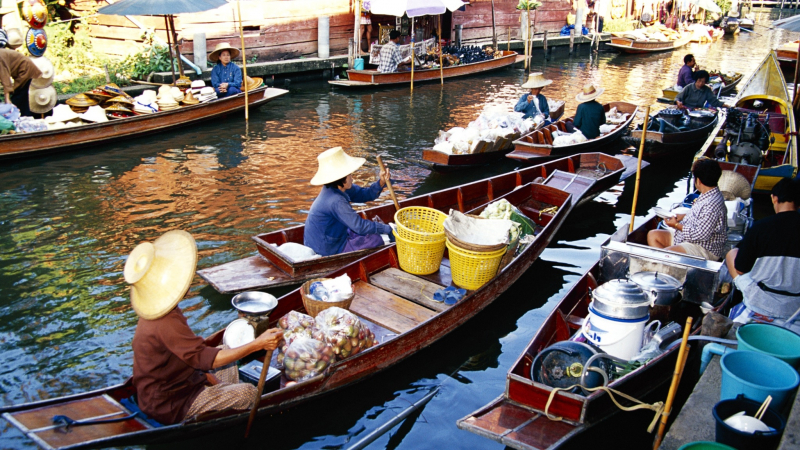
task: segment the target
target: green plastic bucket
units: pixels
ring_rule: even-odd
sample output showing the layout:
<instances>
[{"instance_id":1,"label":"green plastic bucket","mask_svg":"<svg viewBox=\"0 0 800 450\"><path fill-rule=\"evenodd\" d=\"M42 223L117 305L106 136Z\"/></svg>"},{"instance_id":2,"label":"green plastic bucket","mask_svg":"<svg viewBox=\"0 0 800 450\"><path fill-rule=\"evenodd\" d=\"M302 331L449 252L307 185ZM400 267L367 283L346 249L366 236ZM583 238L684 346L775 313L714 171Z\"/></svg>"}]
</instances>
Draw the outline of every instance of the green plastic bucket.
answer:
<instances>
[{"instance_id":1,"label":"green plastic bucket","mask_svg":"<svg viewBox=\"0 0 800 450\"><path fill-rule=\"evenodd\" d=\"M679 448L679 450L735 450L734 448L727 445L715 442L700 441L696 442L688 443Z\"/></svg>"},{"instance_id":2,"label":"green plastic bucket","mask_svg":"<svg viewBox=\"0 0 800 450\"><path fill-rule=\"evenodd\" d=\"M753 323L742 326L737 330L738 350L764 353L782 360L796 368L800 367L800 335L781 327L768 324Z\"/></svg>"}]
</instances>

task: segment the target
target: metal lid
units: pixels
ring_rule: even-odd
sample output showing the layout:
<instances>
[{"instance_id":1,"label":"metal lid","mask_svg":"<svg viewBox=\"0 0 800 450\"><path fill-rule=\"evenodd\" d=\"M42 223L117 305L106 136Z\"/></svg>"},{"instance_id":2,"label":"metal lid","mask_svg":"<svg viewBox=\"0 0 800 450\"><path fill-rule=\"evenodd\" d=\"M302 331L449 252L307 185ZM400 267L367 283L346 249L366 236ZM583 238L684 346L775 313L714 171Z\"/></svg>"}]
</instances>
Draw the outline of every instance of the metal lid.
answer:
<instances>
[{"instance_id":1,"label":"metal lid","mask_svg":"<svg viewBox=\"0 0 800 450\"><path fill-rule=\"evenodd\" d=\"M269 313L277 307L278 301L273 295L267 293L254 291L249 291L238 294L232 298L231 302L233 307L244 314L251 315L263 315Z\"/></svg>"},{"instance_id":2,"label":"metal lid","mask_svg":"<svg viewBox=\"0 0 800 450\"><path fill-rule=\"evenodd\" d=\"M640 272L630 276L631 280L645 290L667 291L671 292L682 289L681 282L669 275L663 273L653 272Z\"/></svg>"},{"instance_id":3,"label":"metal lid","mask_svg":"<svg viewBox=\"0 0 800 450\"><path fill-rule=\"evenodd\" d=\"M649 314L650 301L643 291L641 287L631 281L623 279L614 279L600 286L592 292L592 296L593 300L591 305L594 310L600 314L615 318L624 319L639 319Z\"/></svg>"}]
</instances>

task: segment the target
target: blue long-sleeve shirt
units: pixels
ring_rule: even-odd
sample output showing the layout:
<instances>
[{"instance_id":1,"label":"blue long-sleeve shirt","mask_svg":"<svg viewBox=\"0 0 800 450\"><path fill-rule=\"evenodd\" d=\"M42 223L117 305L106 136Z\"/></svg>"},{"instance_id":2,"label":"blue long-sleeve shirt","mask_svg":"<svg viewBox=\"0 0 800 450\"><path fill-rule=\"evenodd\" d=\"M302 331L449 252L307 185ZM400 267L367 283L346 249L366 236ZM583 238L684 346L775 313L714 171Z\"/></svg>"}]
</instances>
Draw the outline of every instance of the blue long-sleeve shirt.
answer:
<instances>
[{"instance_id":1,"label":"blue long-sleeve shirt","mask_svg":"<svg viewBox=\"0 0 800 450\"><path fill-rule=\"evenodd\" d=\"M517 112L522 112L525 114L522 118L529 118L534 116L537 112L535 103L533 102L528 103L527 98L531 94L527 93L522 95L520 99L513 109ZM538 111L544 115L545 119L549 119L549 106L546 98L541 94L537 94L536 98L538 99Z\"/></svg>"},{"instance_id":2,"label":"blue long-sleeve shirt","mask_svg":"<svg viewBox=\"0 0 800 450\"><path fill-rule=\"evenodd\" d=\"M348 229L359 235L380 234L391 234L392 228L388 225L379 223L364 219L351 207L350 202L366 202L374 200L380 195L382 188L378 180L367 188L360 187L354 184L351 188L343 192L337 188L323 187L320 193L311 206L306 222L304 234L304 245L312 249L321 256L328 256L341 253L347 245Z\"/></svg>"},{"instance_id":3,"label":"blue long-sleeve shirt","mask_svg":"<svg viewBox=\"0 0 800 450\"><path fill-rule=\"evenodd\" d=\"M214 89L218 91L220 83L228 83L230 87L234 87L238 89L241 89L243 79L242 76L242 72L241 68L232 62L224 66L220 61L212 68L211 77L211 82Z\"/></svg>"}]
</instances>

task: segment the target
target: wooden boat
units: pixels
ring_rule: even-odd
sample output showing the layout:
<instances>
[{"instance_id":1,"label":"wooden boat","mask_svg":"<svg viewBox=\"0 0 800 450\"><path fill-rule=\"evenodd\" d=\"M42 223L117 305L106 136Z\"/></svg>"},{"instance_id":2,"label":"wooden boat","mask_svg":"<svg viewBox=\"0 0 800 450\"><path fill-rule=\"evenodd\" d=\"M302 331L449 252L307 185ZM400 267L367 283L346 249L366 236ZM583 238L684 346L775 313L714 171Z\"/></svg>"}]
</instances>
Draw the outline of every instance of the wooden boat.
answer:
<instances>
[{"instance_id":1,"label":"wooden boat","mask_svg":"<svg viewBox=\"0 0 800 450\"><path fill-rule=\"evenodd\" d=\"M759 174L754 186L755 192L768 193L781 178L797 178L798 168L797 127L791 100L775 54L770 53L744 85L736 101L735 107L745 113L757 113L762 122L766 121L768 116L771 130L771 137L776 140L770 146L760 166ZM721 120L697 153L694 158L705 157L728 160L736 159L726 150L717 156L716 147L722 141L727 121ZM755 102L761 103L756 107Z\"/></svg>"},{"instance_id":2,"label":"wooden boat","mask_svg":"<svg viewBox=\"0 0 800 450\"><path fill-rule=\"evenodd\" d=\"M685 155L691 155L697 152L715 128L719 120L719 114L710 122L697 128L692 128L678 132L661 132L648 130L646 136L643 157L649 161L656 159L667 157ZM642 129L636 129L631 132L630 136L623 137L623 141L630 145L638 148L641 142L642 133Z\"/></svg>"},{"instance_id":3,"label":"wooden boat","mask_svg":"<svg viewBox=\"0 0 800 450\"><path fill-rule=\"evenodd\" d=\"M240 94L205 103L181 107L174 110L111 120L107 122L62 129L0 136L0 157L20 157L49 152L72 150L81 147L88 147L158 133L212 119L217 119L226 115L242 111L245 105L244 94ZM256 108L284 95L290 91L275 88L261 87L249 92L249 108Z\"/></svg>"},{"instance_id":4,"label":"wooden boat","mask_svg":"<svg viewBox=\"0 0 800 450\"><path fill-rule=\"evenodd\" d=\"M597 153L574 156L557 160L428 194L401 200L400 207L427 206L446 212L453 209L465 212L477 206L496 199L538 178L546 179L555 176L547 182L574 194L582 202L587 201L619 182L623 174L635 173L635 162L628 158L619 158ZM303 243L304 225L295 227L254 236L258 251L257 255L197 271L198 275L221 293L230 294L248 290L268 289L294 285L337 269L379 249L370 249L330 256L298 263L275 247L288 242ZM395 207L391 204L386 204L359 211L360 215L367 220L379 216L384 223L394 222ZM574 177L575 181L569 185L562 180ZM590 183L590 179L595 179L597 183Z\"/></svg>"},{"instance_id":5,"label":"wooden boat","mask_svg":"<svg viewBox=\"0 0 800 450\"><path fill-rule=\"evenodd\" d=\"M749 17L745 17L740 19L739 24L740 29L751 30L755 29L754 28L755 22L753 18Z\"/></svg>"},{"instance_id":6,"label":"wooden boat","mask_svg":"<svg viewBox=\"0 0 800 450\"><path fill-rule=\"evenodd\" d=\"M687 34L679 39L672 41L650 41L636 40L623 37L622 33L612 33L611 40L605 44L623 53L636 54L641 54L676 50L684 46L691 40L691 36Z\"/></svg>"},{"instance_id":7,"label":"wooden boat","mask_svg":"<svg viewBox=\"0 0 800 450\"><path fill-rule=\"evenodd\" d=\"M424 277L411 275L400 270L395 246L385 248L330 274L331 277L347 274L353 282L355 297L350 308L374 333L378 344L331 365L326 372L310 379L282 388L277 378L266 385L259 403L259 415L276 413L355 383L390 367L440 339L488 306L526 271L549 243L573 208L573 197L566 192L547 186L530 183L502 197L515 205L537 225L537 234L533 241L493 278L479 289L471 291L455 305L451 306L429 300L433 292L451 284L449 261L446 256L438 272ZM84 394L0 408L3 417L44 448L59 449L88 447L141 445L175 440L241 424L247 420L250 412L231 410L207 414L194 421L158 427L136 418L113 424L73 427L69 433L49 425L53 416L63 414L75 419L125 417L132 411L121 404L136 391L129 380L123 384ZM280 317L291 311L305 311L299 289L280 298L270 320L274 327ZM208 345L219 345L223 332L219 331L206 341ZM468 211L477 215L486 205Z\"/></svg>"},{"instance_id":8,"label":"wooden boat","mask_svg":"<svg viewBox=\"0 0 800 450\"><path fill-rule=\"evenodd\" d=\"M616 108L618 112L628 114L627 120L618 126L610 133L588 141L572 145L555 147L552 145L553 141L552 132L557 131L566 131L566 122L573 122L574 118L569 118L565 120L560 120L555 123L526 135L514 142L514 151L505 156L509 158L529 163L579 153L598 150L615 141L625 133L638 111L638 106L624 102L611 102L604 105L605 112L609 112L612 108Z\"/></svg>"},{"instance_id":9,"label":"wooden boat","mask_svg":"<svg viewBox=\"0 0 800 450\"><path fill-rule=\"evenodd\" d=\"M449 78L469 75L507 67L524 58L513 51L500 51L501 57L475 63L444 67L440 75L440 69L432 69L414 70L414 83L439 80L441 76ZM375 70L347 70L348 80L330 80L329 84L336 86L351 88L406 84L411 82L411 71L387 73L382 73Z\"/></svg>"},{"instance_id":10,"label":"wooden boat","mask_svg":"<svg viewBox=\"0 0 800 450\"><path fill-rule=\"evenodd\" d=\"M724 85L717 83L710 85L715 95L720 96L726 96L732 93L743 78L743 74L737 72L728 82L728 83ZM680 91L675 89L673 85L662 89L662 97L657 100L663 103L675 103L675 98ZM718 92L721 85L723 91Z\"/></svg>"},{"instance_id":11,"label":"wooden boat","mask_svg":"<svg viewBox=\"0 0 800 450\"><path fill-rule=\"evenodd\" d=\"M490 163L501 159L514 149L513 142L521 137L518 133L509 137L494 143L494 147L489 148L489 143L485 143L482 147L476 148L476 152L471 154L449 154L431 149L427 149L423 150L423 160L419 163L433 170L442 171L448 171L472 168ZM559 105L549 116L555 121L559 120L564 113L565 105L565 101L558 101Z\"/></svg>"},{"instance_id":12,"label":"wooden boat","mask_svg":"<svg viewBox=\"0 0 800 450\"><path fill-rule=\"evenodd\" d=\"M800 45L800 40L796 40L785 43L776 49L775 52L781 68L788 71L794 71L798 57L798 48Z\"/></svg>"},{"instance_id":13,"label":"wooden boat","mask_svg":"<svg viewBox=\"0 0 800 450\"><path fill-rule=\"evenodd\" d=\"M727 16L723 18L721 23L721 27L724 31L725 35L734 35L740 33L740 23L738 17Z\"/></svg>"},{"instance_id":14,"label":"wooden boat","mask_svg":"<svg viewBox=\"0 0 800 450\"><path fill-rule=\"evenodd\" d=\"M619 229L603 246L600 260L573 286L546 319L525 350L508 372L505 392L487 405L456 422L458 427L517 449L552 449L564 446L573 438L608 419L619 411L612 403L607 393L599 390L585 395L564 390L553 394L553 388L532 378L532 366L537 355L552 344L570 339L581 327L588 314L590 291L609 280L627 277L629 273L644 271L656 271L674 276L683 283L683 300L675 306L654 306L650 312L650 318L664 324L672 321L684 325L687 316L700 317L699 303L707 301L721 309L726 301L719 275L724 263L707 261L681 254L646 247L647 232L657 227L660 219L653 216L628 236L626 226ZM670 380L677 357L677 347L673 347L645 364L609 383L608 387L641 400ZM752 183L758 171L739 167L741 173ZM700 321L694 320L694 334L699 333ZM549 420L547 413L564 419L560 421ZM724 170L737 169L734 165L724 163Z\"/></svg>"}]
</instances>

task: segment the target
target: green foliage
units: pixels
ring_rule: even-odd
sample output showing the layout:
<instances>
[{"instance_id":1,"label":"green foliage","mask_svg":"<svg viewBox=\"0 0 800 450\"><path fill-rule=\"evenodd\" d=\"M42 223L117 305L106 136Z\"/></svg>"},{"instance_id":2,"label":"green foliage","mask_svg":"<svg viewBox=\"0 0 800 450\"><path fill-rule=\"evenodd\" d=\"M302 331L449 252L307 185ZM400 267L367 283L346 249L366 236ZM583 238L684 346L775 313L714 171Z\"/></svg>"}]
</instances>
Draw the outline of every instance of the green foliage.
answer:
<instances>
[{"instance_id":1,"label":"green foliage","mask_svg":"<svg viewBox=\"0 0 800 450\"><path fill-rule=\"evenodd\" d=\"M101 57L93 52L90 37L88 31L88 26L79 26L74 34L70 30L70 22L52 23L45 26L48 39L48 44L46 56L50 59L54 66L56 75L67 71L74 76L83 76L97 73L97 63Z\"/></svg>"},{"instance_id":2,"label":"green foliage","mask_svg":"<svg viewBox=\"0 0 800 450\"><path fill-rule=\"evenodd\" d=\"M636 20L627 20L623 18L614 20L605 20L603 27L603 32L619 32L630 31L635 28Z\"/></svg>"},{"instance_id":3,"label":"green foliage","mask_svg":"<svg viewBox=\"0 0 800 450\"><path fill-rule=\"evenodd\" d=\"M517 5L516 9L521 10L535 10L540 7L542 3L536 0L519 0L519 4Z\"/></svg>"},{"instance_id":4,"label":"green foliage","mask_svg":"<svg viewBox=\"0 0 800 450\"><path fill-rule=\"evenodd\" d=\"M168 47L160 44L154 40L154 35L152 30L148 30L144 35L144 45L142 51L127 56L122 63L123 70L132 78L141 79L145 79L153 72L163 72L171 70L170 63L170 55ZM177 65L173 66L177 72Z\"/></svg>"},{"instance_id":5,"label":"green foliage","mask_svg":"<svg viewBox=\"0 0 800 450\"><path fill-rule=\"evenodd\" d=\"M731 0L715 0L715 3L719 6L722 11L723 16L727 14L731 9L732 3L731 5Z\"/></svg>"}]
</instances>

